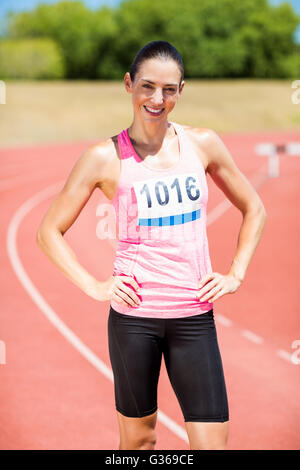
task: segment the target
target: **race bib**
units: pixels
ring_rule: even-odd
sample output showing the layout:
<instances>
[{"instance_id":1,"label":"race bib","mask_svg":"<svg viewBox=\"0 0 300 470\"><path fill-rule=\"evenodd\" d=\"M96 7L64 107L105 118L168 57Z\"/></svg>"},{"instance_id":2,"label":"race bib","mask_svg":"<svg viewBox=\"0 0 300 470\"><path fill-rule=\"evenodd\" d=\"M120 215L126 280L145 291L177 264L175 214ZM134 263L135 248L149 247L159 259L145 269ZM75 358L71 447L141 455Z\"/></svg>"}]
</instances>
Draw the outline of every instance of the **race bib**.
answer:
<instances>
[{"instance_id":1,"label":"race bib","mask_svg":"<svg viewBox=\"0 0 300 470\"><path fill-rule=\"evenodd\" d=\"M183 224L200 218L200 210L202 195L200 183L197 173L187 173L185 174L166 176L162 176L133 183L135 193L138 207L138 225L143 226L159 226Z\"/></svg>"}]
</instances>

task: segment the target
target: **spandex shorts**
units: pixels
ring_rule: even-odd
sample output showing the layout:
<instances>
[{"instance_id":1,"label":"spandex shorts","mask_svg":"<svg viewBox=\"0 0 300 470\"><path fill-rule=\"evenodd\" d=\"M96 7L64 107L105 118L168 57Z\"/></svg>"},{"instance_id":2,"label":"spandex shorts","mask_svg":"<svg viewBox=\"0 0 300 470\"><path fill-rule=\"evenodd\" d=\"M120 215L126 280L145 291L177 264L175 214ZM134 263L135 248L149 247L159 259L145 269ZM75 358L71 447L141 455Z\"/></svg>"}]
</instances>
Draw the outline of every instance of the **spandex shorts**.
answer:
<instances>
[{"instance_id":1,"label":"spandex shorts","mask_svg":"<svg viewBox=\"0 0 300 470\"><path fill-rule=\"evenodd\" d=\"M224 422L229 420L228 402L221 357L219 350L213 310L194 316L166 319L140 317L117 313L110 305L108 324L108 335L110 359L114 376L115 404L117 410L123 415L129 417L143 417L154 413L157 409L157 389L162 357L163 356L170 381L182 411L185 421Z\"/></svg>"}]
</instances>

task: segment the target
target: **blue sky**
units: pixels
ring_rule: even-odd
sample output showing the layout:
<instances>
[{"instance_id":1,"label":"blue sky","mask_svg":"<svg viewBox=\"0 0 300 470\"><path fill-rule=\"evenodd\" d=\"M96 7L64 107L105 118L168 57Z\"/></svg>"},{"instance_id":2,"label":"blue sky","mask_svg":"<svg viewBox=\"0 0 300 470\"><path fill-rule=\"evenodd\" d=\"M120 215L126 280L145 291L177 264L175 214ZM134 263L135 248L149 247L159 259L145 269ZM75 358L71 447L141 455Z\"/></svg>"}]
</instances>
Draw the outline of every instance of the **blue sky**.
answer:
<instances>
[{"instance_id":1,"label":"blue sky","mask_svg":"<svg viewBox=\"0 0 300 470\"><path fill-rule=\"evenodd\" d=\"M16 11L27 11L32 9L40 3L52 4L56 3L61 0L0 0L0 21L4 17L9 10ZM86 4L88 8L93 9L97 9L104 5L111 7L117 6L122 0L81 0ZM295 11L300 15L300 0L284 0L292 5ZM276 6L285 1L283 0L269 0L269 3ZM300 27L299 27L296 34L297 40L300 44Z\"/></svg>"},{"instance_id":2,"label":"blue sky","mask_svg":"<svg viewBox=\"0 0 300 470\"><path fill-rule=\"evenodd\" d=\"M27 11L32 9L40 3L44 3L51 4L58 3L59 0L0 0L0 18L4 16L8 10L16 11ZM86 4L88 8L93 9L97 9L104 5L110 6L111 7L115 6L119 4L121 0L81 0Z\"/></svg>"},{"instance_id":3,"label":"blue sky","mask_svg":"<svg viewBox=\"0 0 300 470\"><path fill-rule=\"evenodd\" d=\"M54 4L60 0L0 0L0 17L3 17L5 13L9 10L18 11L24 11L32 9L40 3ZM81 0L91 9L97 9L103 5L107 5L111 7L118 5L122 0ZM293 5L295 11L297 11L300 15L300 0L285 0ZM269 0L269 4L278 5L284 1L284 0Z\"/></svg>"}]
</instances>

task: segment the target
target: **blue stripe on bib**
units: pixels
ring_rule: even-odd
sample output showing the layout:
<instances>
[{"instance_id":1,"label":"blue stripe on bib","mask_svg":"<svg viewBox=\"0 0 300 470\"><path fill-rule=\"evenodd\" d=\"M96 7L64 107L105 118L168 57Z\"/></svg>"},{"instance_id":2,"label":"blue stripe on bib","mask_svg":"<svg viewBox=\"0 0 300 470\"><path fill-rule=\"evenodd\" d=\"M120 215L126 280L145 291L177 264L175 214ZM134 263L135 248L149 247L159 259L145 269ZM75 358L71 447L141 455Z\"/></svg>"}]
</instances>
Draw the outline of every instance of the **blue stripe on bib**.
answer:
<instances>
[{"instance_id":1,"label":"blue stripe on bib","mask_svg":"<svg viewBox=\"0 0 300 470\"><path fill-rule=\"evenodd\" d=\"M161 217L151 218L142 218L138 219L138 226L168 226L181 224L189 222L200 218L200 209L191 212L175 215Z\"/></svg>"}]
</instances>

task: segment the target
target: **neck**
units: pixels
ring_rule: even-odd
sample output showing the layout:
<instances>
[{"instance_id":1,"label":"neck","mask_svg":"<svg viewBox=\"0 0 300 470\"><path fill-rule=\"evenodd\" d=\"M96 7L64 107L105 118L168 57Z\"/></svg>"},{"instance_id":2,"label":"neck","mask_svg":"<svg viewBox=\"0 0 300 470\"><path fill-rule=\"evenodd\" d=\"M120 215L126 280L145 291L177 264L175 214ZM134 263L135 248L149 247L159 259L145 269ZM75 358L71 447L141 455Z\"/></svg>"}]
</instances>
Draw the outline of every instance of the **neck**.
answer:
<instances>
[{"instance_id":1,"label":"neck","mask_svg":"<svg viewBox=\"0 0 300 470\"><path fill-rule=\"evenodd\" d=\"M175 135L175 131L172 129L172 125L167 121L157 122L159 123L154 122L144 121L143 122L134 120L130 127L128 128L128 132L129 136L134 143L140 148L149 149L156 149L161 147L165 138L166 137Z\"/></svg>"}]
</instances>

